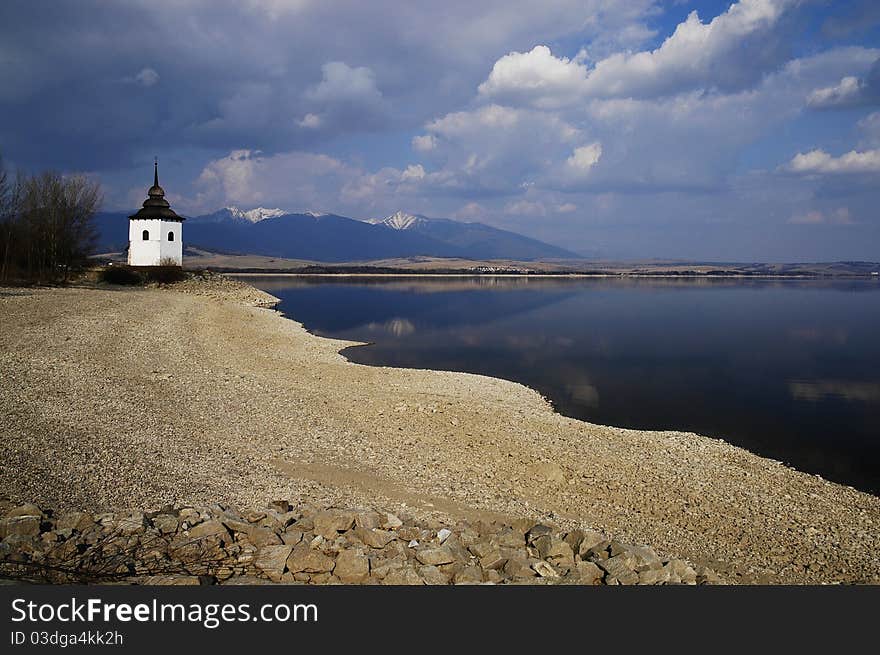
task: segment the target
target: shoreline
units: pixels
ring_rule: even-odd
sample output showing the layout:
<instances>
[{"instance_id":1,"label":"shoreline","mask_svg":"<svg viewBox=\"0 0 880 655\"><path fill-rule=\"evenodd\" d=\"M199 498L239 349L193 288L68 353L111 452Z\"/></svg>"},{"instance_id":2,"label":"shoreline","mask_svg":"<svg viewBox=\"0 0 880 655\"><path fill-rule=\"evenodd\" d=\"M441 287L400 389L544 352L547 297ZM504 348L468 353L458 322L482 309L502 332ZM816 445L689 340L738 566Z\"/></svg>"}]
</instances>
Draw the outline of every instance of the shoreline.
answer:
<instances>
[{"instance_id":1,"label":"shoreline","mask_svg":"<svg viewBox=\"0 0 880 655\"><path fill-rule=\"evenodd\" d=\"M248 272L218 271L222 274L232 277L393 277L416 278L532 278L567 279L625 279L629 278L650 279L741 279L764 280L825 281L878 280L877 276L871 275L760 275L728 274L720 275L698 274L688 275L637 273L482 273L429 273L411 272L389 273L319 273L279 272Z\"/></svg>"},{"instance_id":2,"label":"shoreline","mask_svg":"<svg viewBox=\"0 0 880 655\"><path fill-rule=\"evenodd\" d=\"M275 310L249 308L219 290L208 293L114 289L33 291L42 313L58 319L60 310L78 308L90 324L110 310L125 324L124 335L131 339L158 312L171 320L157 334L161 343L183 325L198 360L211 365L205 371L238 370L248 384L232 382L233 390L205 382L204 373L160 381L159 387L188 389L215 411L236 398L243 409L219 417L202 414L207 426L183 420L198 435L195 462L217 462L217 446L230 449L225 458L250 464L251 472L225 467L232 480L197 475L197 484L181 487L172 479L153 479L140 497L171 499L174 492L252 505L270 489L306 500L331 500L337 505L369 499L406 506L417 515L461 516L468 511L545 518L565 526L599 529L715 569L727 582L880 582L876 526L880 524L880 498L781 465L716 439L688 433L629 430L585 423L559 415L538 393L518 383L471 374L358 365L349 361L338 351L357 344L314 336L295 320ZM25 299L0 298L0 312L11 326L30 322L39 325L46 339L43 357L66 352L50 322L28 314ZM8 337L0 350L15 379L22 368L43 378L45 362L15 357ZM164 446L179 455L194 445L184 430L159 417L160 426L174 434ZM125 387L135 401L152 402L156 393ZM87 382L76 394L95 405L97 390ZM123 462L121 486L129 492L131 473ZM4 474L0 493L8 493L17 483ZM91 360L79 352L71 369L85 367ZM248 445L231 439L236 433L251 435ZM18 489L24 501L54 501L50 498L24 498L27 489ZM124 366L138 383L141 368ZM106 348L115 354L124 343L109 343ZM103 433L103 425L85 425L85 429ZM138 310L142 298L149 306L147 313ZM289 441L297 429L302 443ZM12 401L4 387L0 401ZM70 406L45 407L51 413ZM20 338L19 349L34 339Z\"/></svg>"}]
</instances>

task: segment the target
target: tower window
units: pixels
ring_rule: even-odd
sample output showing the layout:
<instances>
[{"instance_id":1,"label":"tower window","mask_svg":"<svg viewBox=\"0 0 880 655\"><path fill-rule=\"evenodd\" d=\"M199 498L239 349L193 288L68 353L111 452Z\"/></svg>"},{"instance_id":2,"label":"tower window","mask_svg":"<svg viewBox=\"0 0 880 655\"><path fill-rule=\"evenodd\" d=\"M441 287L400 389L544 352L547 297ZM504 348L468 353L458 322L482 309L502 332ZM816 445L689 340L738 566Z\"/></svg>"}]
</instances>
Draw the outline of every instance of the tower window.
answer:
<instances>
[{"instance_id":1,"label":"tower window","mask_svg":"<svg viewBox=\"0 0 880 655\"><path fill-rule=\"evenodd\" d=\"M142 233L142 239L145 240L149 240L149 232L148 230L144 230Z\"/></svg>"},{"instance_id":2,"label":"tower window","mask_svg":"<svg viewBox=\"0 0 880 655\"><path fill-rule=\"evenodd\" d=\"M168 241L174 241L174 234L173 232L169 232L168 235Z\"/></svg>"}]
</instances>

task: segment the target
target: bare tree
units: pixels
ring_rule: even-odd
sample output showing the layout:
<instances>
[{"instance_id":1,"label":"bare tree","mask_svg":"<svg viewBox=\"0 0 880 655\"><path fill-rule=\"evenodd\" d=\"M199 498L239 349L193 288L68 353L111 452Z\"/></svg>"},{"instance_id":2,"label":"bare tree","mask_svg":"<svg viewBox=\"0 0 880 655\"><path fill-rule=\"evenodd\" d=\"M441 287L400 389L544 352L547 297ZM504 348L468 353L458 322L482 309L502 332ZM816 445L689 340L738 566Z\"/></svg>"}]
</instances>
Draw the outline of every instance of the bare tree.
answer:
<instances>
[{"instance_id":1,"label":"bare tree","mask_svg":"<svg viewBox=\"0 0 880 655\"><path fill-rule=\"evenodd\" d=\"M98 184L83 176L63 176L54 172L46 172L30 177L19 176L14 186L9 185L4 173L0 193L3 228L0 232L0 244L3 250L2 278L6 280L13 265L20 276L33 280L67 280L71 270L84 264L93 246L96 236L93 217L102 200Z\"/></svg>"}]
</instances>

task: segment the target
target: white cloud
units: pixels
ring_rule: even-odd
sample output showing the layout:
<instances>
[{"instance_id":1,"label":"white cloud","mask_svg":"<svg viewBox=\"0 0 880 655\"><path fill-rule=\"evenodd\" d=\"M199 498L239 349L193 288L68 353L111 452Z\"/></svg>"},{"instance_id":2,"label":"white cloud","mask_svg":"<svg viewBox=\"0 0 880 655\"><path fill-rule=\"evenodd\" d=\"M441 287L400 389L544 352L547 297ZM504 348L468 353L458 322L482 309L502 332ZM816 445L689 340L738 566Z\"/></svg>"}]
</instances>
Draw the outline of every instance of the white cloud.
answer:
<instances>
[{"instance_id":1,"label":"white cloud","mask_svg":"<svg viewBox=\"0 0 880 655\"><path fill-rule=\"evenodd\" d=\"M581 173L587 172L598 163L602 155L602 144L597 142L589 145L583 146L576 148L571 156L566 161L567 166Z\"/></svg>"},{"instance_id":2,"label":"white cloud","mask_svg":"<svg viewBox=\"0 0 880 655\"><path fill-rule=\"evenodd\" d=\"M539 45L527 52L512 52L498 59L488 77L478 88L480 98L542 108L554 108L572 105L591 97L606 98L619 97L644 98L675 94L696 89L743 89L759 81L764 74L776 69L784 59L773 47L772 31L787 8L795 4L797 0L741 0L730 6L728 10L707 23L701 21L697 12L693 10L657 50L632 53L618 52L601 60L590 70L585 63L588 54L583 50L573 60L554 56L546 45Z\"/></svg>"},{"instance_id":3,"label":"white cloud","mask_svg":"<svg viewBox=\"0 0 880 655\"><path fill-rule=\"evenodd\" d=\"M880 59L878 59L863 78L850 75L843 77L836 85L815 89L808 97L807 102L808 106L818 109L845 108L876 104L880 104Z\"/></svg>"},{"instance_id":4,"label":"white cloud","mask_svg":"<svg viewBox=\"0 0 880 655\"><path fill-rule=\"evenodd\" d=\"M547 108L569 104L578 100L586 83L587 69L582 63L564 58L555 58L547 46L539 45L526 53L513 52L497 60L487 79L479 86L478 93L485 98L504 99L531 99L535 106Z\"/></svg>"},{"instance_id":5,"label":"white cloud","mask_svg":"<svg viewBox=\"0 0 880 655\"><path fill-rule=\"evenodd\" d=\"M839 84L814 90L809 96L807 100L808 106L815 108L824 108L850 105L855 103L861 95L862 90L860 82L858 78L851 76L847 76L842 79Z\"/></svg>"},{"instance_id":6,"label":"white cloud","mask_svg":"<svg viewBox=\"0 0 880 655\"><path fill-rule=\"evenodd\" d=\"M313 113L307 113L298 123L299 126L304 128L311 129L316 129L320 127L323 122L322 118L318 115Z\"/></svg>"},{"instance_id":7,"label":"white cloud","mask_svg":"<svg viewBox=\"0 0 880 655\"><path fill-rule=\"evenodd\" d=\"M412 145L413 149L419 152L428 152L435 149L436 145L436 140L434 136L429 134L430 135L417 135L412 138Z\"/></svg>"},{"instance_id":8,"label":"white cloud","mask_svg":"<svg viewBox=\"0 0 880 655\"><path fill-rule=\"evenodd\" d=\"M205 210L211 210L227 205L257 206L255 205L322 207L327 195L324 189L335 189L345 180L357 175L358 171L327 155L301 152L280 153L269 156L257 151L243 149L230 152L228 156L210 161L202 170L196 182L198 194L192 205Z\"/></svg>"},{"instance_id":9,"label":"white cloud","mask_svg":"<svg viewBox=\"0 0 880 655\"><path fill-rule=\"evenodd\" d=\"M414 180L420 180L425 178L426 172L421 164L414 165L408 165L401 175L401 181Z\"/></svg>"},{"instance_id":10,"label":"white cloud","mask_svg":"<svg viewBox=\"0 0 880 655\"><path fill-rule=\"evenodd\" d=\"M873 112L859 121L856 125L863 136L863 143L875 147L880 146L880 112Z\"/></svg>"},{"instance_id":11,"label":"white cloud","mask_svg":"<svg viewBox=\"0 0 880 655\"><path fill-rule=\"evenodd\" d=\"M358 67L352 68L342 61L326 62L322 67L322 81L306 90L306 98L315 103L323 105L349 104L362 105L376 105L382 103L382 95L377 87L374 72L368 67Z\"/></svg>"},{"instance_id":12,"label":"white cloud","mask_svg":"<svg viewBox=\"0 0 880 655\"><path fill-rule=\"evenodd\" d=\"M577 206L573 203L567 202L556 206L555 211L562 214L567 213L571 213L577 210Z\"/></svg>"},{"instance_id":13,"label":"white cloud","mask_svg":"<svg viewBox=\"0 0 880 655\"><path fill-rule=\"evenodd\" d=\"M697 12L693 10L657 50L634 53L618 53L599 62L588 78L585 91L590 95L607 97L616 96L646 97L678 92L695 88L741 88L761 77L765 71L764 64L773 67L778 63L772 53L763 49L757 41L767 37L786 9L794 4L794 0L742 0L730 6L728 10L707 23L701 21ZM753 47L744 47L746 42L753 42Z\"/></svg>"},{"instance_id":14,"label":"white cloud","mask_svg":"<svg viewBox=\"0 0 880 655\"><path fill-rule=\"evenodd\" d=\"M802 174L845 174L876 173L880 172L880 150L869 150L861 152L853 150L836 158L822 149L815 149L806 153L799 153L793 157L788 167L790 171Z\"/></svg>"}]
</instances>

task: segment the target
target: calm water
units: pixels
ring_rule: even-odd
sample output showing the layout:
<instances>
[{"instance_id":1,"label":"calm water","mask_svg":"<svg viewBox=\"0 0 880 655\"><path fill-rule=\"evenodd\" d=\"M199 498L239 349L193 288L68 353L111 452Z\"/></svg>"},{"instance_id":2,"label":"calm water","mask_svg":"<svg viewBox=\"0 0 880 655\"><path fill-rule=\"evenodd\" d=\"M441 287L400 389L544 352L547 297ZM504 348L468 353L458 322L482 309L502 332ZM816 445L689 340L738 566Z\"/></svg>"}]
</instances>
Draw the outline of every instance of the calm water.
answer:
<instances>
[{"instance_id":1,"label":"calm water","mask_svg":"<svg viewBox=\"0 0 880 655\"><path fill-rule=\"evenodd\" d=\"M252 278L253 283L282 299L279 309L320 335L369 342L373 345L348 349L344 355L358 363L475 372L518 381L540 391L564 414L602 424L637 428L686 430L717 437L804 470L869 491L880 492L880 285L875 281L804 282L797 281L661 280L572 280L505 278L273 278Z\"/></svg>"}]
</instances>

